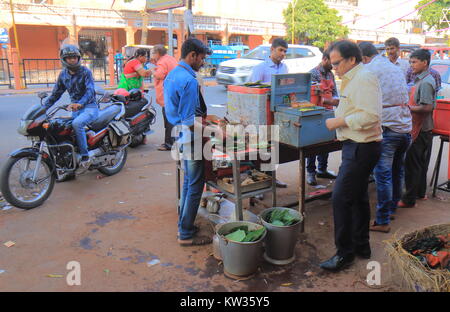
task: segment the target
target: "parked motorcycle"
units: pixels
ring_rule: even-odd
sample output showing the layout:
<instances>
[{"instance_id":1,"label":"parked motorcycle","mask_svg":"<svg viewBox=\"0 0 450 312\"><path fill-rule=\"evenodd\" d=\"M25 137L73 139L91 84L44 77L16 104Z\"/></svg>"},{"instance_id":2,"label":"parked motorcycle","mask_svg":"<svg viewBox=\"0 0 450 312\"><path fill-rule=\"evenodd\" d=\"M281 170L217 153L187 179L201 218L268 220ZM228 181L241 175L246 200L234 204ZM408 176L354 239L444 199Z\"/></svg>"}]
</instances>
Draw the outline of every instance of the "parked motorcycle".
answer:
<instances>
[{"instance_id":1,"label":"parked motorcycle","mask_svg":"<svg viewBox=\"0 0 450 312\"><path fill-rule=\"evenodd\" d=\"M74 118L55 116L58 111L63 110L68 111L68 105L57 106L47 113L42 101L48 95L43 92L38 95L42 102L33 106L25 113L20 122L18 132L28 138L31 142L31 147L22 148L11 153L0 173L0 188L4 198L11 204L21 209L32 209L42 204L50 195L57 179L62 181L68 176L82 173L88 170L96 170L108 176L118 173L126 163L127 155L127 147L130 143L130 130L128 124L124 119L125 109L123 103L113 102L99 111L98 118L88 126L87 137L89 155L91 160L89 168L80 167L81 157L79 153L75 135L71 125Z\"/></svg>"},{"instance_id":2,"label":"parked motorcycle","mask_svg":"<svg viewBox=\"0 0 450 312\"><path fill-rule=\"evenodd\" d=\"M152 99L149 101L144 97L141 90L137 89L133 89L129 92L125 91L125 93L115 92L111 97L112 102L122 102L125 106L125 119L129 124L131 131L131 140L130 147L134 148L144 143L147 135L151 134L153 132L150 128L156 121L156 111L152 104ZM148 93L148 89L143 92Z\"/></svg>"}]
</instances>

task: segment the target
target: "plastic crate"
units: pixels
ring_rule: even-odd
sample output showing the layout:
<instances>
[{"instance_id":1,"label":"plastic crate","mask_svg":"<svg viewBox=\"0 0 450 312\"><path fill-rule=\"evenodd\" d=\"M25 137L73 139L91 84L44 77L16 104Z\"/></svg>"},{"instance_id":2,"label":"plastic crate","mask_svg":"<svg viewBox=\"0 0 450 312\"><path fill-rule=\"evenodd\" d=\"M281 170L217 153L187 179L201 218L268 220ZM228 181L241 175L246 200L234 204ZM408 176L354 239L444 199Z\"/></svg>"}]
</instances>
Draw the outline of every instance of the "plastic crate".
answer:
<instances>
[{"instance_id":1,"label":"plastic crate","mask_svg":"<svg viewBox=\"0 0 450 312\"><path fill-rule=\"evenodd\" d=\"M270 88L258 88L242 86L236 86L232 85L228 86L227 99L227 109L226 118L232 123L240 124L245 126L252 125L269 125L273 124L273 114L270 109Z\"/></svg>"},{"instance_id":2,"label":"plastic crate","mask_svg":"<svg viewBox=\"0 0 450 312\"><path fill-rule=\"evenodd\" d=\"M437 104L436 107L433 112L434 126L433 132L438 134L445 135L450 135L450 99L440 99L442 100L437 100Z\"/></svg>"}]
</instances>

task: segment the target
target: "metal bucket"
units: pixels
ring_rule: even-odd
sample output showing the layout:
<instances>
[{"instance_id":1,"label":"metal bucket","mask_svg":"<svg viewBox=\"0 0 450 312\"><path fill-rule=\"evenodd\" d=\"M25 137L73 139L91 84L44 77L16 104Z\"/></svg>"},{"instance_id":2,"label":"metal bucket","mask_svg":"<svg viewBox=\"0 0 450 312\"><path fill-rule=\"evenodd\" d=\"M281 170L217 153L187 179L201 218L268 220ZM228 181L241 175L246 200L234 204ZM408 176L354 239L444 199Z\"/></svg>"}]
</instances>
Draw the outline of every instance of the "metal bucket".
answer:
<instances>
[{"instance_id":1,"label":"metal bucket","mask_svg":"<svg viewBox=\"0 0 450 312\"><path fill-rule=\"evenodd\" d=\"M274 207L264 210L259 216L263 225L267 228L267 236L265 242L265 248L264 259L270 263L278 265L285 265L295 261L295 246L297 242L301 224L303 221L302 215L296 210L283 207ZM289 210L290 214L300 219L301 221L289 226L276 226L266 221L267 216L275 209Z\"/></svg>"},{"instance_id":2,"label":"metal bucket","mask_svg":"<svg viewBox=\"0 0 450 312\"><path fill-rule=\"evenodd\" d=\"M234 222L220 224L217 233L219 237L219 242L220 252L223 262L225 274L230 275L238 276L238 277L251 275L256 272L258 267L261 262L263 253L263 241L266 235L267 229L260 239L254 242L236 242L228 240L223 236L231 232L235 228L241 226L247 226L250 231L259 229L263 226L255 223L244 221L236 221Z\"/></svg>"}]
</instances>

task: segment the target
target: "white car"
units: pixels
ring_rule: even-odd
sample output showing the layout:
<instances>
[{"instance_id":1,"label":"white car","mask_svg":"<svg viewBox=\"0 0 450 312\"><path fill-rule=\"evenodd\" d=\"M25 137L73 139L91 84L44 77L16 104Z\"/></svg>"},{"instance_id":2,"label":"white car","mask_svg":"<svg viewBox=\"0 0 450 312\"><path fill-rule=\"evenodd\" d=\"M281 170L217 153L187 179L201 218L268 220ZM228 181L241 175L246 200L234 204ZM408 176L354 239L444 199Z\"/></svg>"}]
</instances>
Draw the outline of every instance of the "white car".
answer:
<instances>
[{"instance_id":1,"label":"white car","mask_svg":"<svg viewBox=\"0 0 450 312\"><path fill-rule=\"evenodd\" d=\"M439 72L441 76L442 82L441 88L438 92L438 98L441 98L450 99L450 60L432 60L430 63L431 68L432 68Z\"/></svg>"},{"instance_id":2,"label":"white car","mask_svg":"<svg viewBox=\"0 0 450 312\"><path fill-rule=\"evenodd\" d=\"M216 79L218 83L223 85L238 84L243 84L249 81L254 67L269 58L271 45L267 44L268 45L261 45L251 51L242 57L220 63L219 67L216 74ZM286 58L282 61L287 65L289 73L301 73L308 72L319 64L322 60L322 54L319 48L313 46L299 45L288 45L286 56Z\"/></svg>"}]
</instances>

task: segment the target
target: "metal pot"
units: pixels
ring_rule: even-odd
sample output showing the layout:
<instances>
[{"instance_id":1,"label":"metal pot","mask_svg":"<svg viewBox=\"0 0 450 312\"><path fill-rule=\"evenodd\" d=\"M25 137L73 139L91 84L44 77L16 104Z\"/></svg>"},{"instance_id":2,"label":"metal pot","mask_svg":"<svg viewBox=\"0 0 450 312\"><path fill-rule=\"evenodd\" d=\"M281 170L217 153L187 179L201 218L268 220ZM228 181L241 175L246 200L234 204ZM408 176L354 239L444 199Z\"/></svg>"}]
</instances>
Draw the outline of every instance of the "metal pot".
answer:
<instances>
[{"instance_id":1,"label":"metal pot","mask_svg":"<svg viewBox=\"0 0 450 312\"><path fill-rule=\"evenodd\" d=\"M213 196L215 197L211 197L207 198L207 202L206 209L209 213L216 213L219 211L220 207L221 196Z\"/></svg>"}]
</instances>

